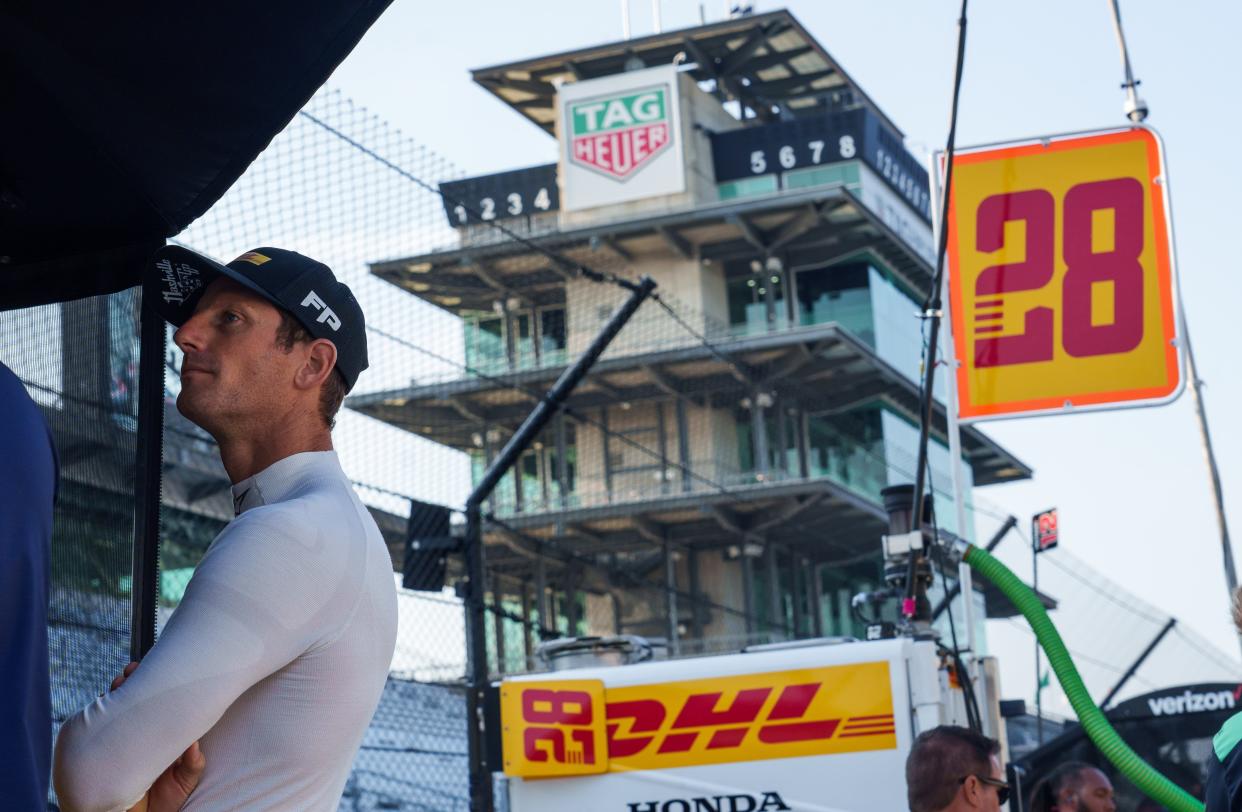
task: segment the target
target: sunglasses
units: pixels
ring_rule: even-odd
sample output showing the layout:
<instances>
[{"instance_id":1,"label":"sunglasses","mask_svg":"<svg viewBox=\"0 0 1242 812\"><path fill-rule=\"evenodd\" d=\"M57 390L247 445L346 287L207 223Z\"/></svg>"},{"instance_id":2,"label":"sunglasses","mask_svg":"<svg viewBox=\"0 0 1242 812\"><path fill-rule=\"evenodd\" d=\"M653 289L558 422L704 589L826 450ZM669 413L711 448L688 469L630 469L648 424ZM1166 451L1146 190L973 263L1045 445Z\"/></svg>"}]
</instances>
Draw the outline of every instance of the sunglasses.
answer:
<instances>
[{"instance_id":1,"label":"sunglasses","mask_svg":"<svg viewBox=\"0 0 1242 812\"><path fill-rule=\"evenodd\" d=\"M1011 789L1008 783L995 779L975 774L974 777L983 784L995 787L997 789L998 803L1002 805L1006 803L1010 795ZM959 780L959 783L964 783L966 779L972 776L966 776Z\"/></svg>"}]
</instances>

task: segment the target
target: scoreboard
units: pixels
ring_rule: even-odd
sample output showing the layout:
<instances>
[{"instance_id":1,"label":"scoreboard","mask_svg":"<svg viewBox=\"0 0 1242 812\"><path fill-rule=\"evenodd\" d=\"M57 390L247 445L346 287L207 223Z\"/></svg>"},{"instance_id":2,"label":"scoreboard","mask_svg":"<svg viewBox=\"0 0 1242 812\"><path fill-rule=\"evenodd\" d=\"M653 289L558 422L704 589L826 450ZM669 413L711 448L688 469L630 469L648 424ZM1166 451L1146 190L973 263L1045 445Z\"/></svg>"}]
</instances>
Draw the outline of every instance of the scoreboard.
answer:
<instances>
[{"instance_id":1,"label":"scoreboard","mask_svg":"<svg viewBox=\"0 0 1242 812\"><path fill-rule=\"evenodd\" d=\"M883 125L877 116L864 108L803 118L712 134L713 161L717 183L859 159L873 170L918 213L923 220L930 223L929 177L926 170L907 152L898 136Z\"/></svg>"},{"instance_id":2,"label":"scoreboard","mask_svg":"<svg viewBox=\"0 0 1242 812\"><path fill-rule=\"evenodd\" d=\"M860 161L868 166L926 222L931 223L928 172L907 152L901 140L870 111L862 108L715 133L711 135L715 181L721 183L757 176L779 174L842 162ZM441 183L442 203L450 225L457 228L499 220L559 211L558 166L554 163Z\"/></svg>"},{"instance_id":3,"label":"scoreboard","mask_svg":"<svg viewBox=\"0 0 1242 812\"><path fill-rule=\"evenodd\" d=\"M454 181L442 182L439 186L445 211L451 226L460 227L496 220L551 212L559 209L559 193L557 183L557 165L554 163Z\"/></svg>"}]
</instances>

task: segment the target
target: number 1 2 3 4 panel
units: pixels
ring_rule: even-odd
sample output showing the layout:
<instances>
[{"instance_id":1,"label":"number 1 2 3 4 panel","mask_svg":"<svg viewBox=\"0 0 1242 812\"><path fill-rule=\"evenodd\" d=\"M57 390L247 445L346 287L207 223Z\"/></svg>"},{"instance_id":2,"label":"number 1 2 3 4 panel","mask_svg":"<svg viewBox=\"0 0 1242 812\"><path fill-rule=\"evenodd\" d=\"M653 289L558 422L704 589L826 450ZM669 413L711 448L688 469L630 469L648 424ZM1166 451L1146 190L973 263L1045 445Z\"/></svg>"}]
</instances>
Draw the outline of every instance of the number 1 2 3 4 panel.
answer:
<instances>
[{"instance_id":1,"label":"number 1 2 3 4 panel","mask_svg":"<svg viewBox=\"0 0 1242 812\"><path fill-rule=\"evenodd\" d=\"M1167 402L1180 393L1182 385L1171 234L1161 145L1153 130L1137 128L962 152L955 156L948 234L949 293L958 368L959 412L963 420Z\"/></svg>"}]
</instances>

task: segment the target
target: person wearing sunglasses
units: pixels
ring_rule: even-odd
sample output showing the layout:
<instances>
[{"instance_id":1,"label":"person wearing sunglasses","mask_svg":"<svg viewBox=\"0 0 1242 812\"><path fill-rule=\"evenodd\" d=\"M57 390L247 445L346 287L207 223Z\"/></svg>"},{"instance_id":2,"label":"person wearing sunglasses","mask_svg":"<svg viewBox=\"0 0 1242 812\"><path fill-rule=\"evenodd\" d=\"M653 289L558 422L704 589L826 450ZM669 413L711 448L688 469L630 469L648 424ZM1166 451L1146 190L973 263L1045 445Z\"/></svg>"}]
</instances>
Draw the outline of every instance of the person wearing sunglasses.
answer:
<instances>
[{"instance_id":1,"label":"person wearing sunglasses","mask_svg":"<svg viewBox=\"0 0 1242 812\"><path fill-rule=\"evenodd\" d=\"M906 774L908 801L911 812L998 812L1008 799L1010 792L999 757L1000 746L997 741L966 728L946 725L926 731L917 737L907 759Z\"/></svg>"}]
</instances>

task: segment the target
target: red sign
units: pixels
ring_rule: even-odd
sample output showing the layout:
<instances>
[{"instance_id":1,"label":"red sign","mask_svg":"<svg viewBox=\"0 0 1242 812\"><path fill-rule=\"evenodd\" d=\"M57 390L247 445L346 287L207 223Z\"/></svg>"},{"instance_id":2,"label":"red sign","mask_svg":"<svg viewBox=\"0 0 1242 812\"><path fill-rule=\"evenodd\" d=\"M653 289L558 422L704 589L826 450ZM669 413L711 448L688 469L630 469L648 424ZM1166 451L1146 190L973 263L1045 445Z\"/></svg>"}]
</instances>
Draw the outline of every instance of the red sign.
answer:
<instances>
[{"instance_id":1,"label":"red sign","mask_svg":"<svg viewBox=\"0 0 1242 812\"><path fill-rule=\"evenodd\" d=\"M1058 542L1058 524L1057 509L1053 508L1035 515L1032 520L1032 535L1036 552L1042 552L1057 546Z\"/></svg>"}]
</instances>

